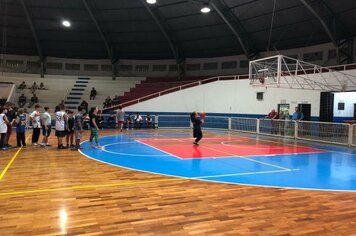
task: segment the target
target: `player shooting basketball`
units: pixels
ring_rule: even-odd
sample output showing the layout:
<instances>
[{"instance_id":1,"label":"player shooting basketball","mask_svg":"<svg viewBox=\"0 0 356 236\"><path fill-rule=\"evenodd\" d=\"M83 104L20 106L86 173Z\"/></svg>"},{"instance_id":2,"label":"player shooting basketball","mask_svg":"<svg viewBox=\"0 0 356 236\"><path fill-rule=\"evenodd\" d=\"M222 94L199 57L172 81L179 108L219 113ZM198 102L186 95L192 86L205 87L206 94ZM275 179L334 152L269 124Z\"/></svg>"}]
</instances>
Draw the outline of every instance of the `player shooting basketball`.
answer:
<instances>
[{"instance_id":1,"label":"player shooting basketball","mask_svg":"<svg viewBox=\"0 0 356 236\"><path fill-rule=\"evenodd\" d=\"M193 137L196 138L194 142L192 143L195 145L199 145L198 143L202 138L203 137L201 128L201 124L204 123L205 114L206 113L202 112L200 114L201 119L197 118L197 114L196 112L192 112L191 115L191 121L193 125Z\"/></svg>"}]
</instances>

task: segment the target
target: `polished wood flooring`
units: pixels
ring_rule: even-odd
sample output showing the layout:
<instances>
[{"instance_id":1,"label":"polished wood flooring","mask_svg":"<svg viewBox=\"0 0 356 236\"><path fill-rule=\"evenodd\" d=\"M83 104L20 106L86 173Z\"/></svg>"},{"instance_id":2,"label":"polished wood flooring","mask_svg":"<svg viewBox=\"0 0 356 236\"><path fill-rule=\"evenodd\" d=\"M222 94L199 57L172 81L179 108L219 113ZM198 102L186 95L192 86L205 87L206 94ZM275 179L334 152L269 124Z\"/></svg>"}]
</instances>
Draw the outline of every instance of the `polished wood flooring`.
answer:
<instances>
[{"instance_id":1,"label":"polished wood flooring","mask_svg":"<svg viewBox=\"0 0 356 236\"><path fill-rule=\"evenodd\" d=\"M57 151L55 147L51 148L29 147L19 151L15 160L16 149L0 152L0 172L4 173L4 168L9 167L0 182L0 235L356 235L356 193L339 192L294 190L233 185L180 179L134 171L108 165L90 159L75 151L65 150ZM114 131L104 131L100 135L112 135ZM15 145L15 134L13 134L10 143ZM52 135L50 142L55 145L55 139ZM88 138L87 132L84 138ZM12 158L13 162L9 165Z\"/></svg>"}]
</instances>

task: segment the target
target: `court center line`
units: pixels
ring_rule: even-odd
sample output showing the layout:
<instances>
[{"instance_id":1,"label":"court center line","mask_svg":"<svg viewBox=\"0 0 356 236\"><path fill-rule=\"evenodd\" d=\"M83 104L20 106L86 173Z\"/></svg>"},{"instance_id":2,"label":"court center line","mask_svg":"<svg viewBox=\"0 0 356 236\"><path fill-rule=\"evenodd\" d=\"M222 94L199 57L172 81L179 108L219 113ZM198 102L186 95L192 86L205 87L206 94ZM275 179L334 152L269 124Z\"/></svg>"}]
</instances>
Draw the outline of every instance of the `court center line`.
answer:
<instances>
[{"instance_id":1,"label":"court center line","mask_svg":"<svg viewBox=\"0 0 356 236\"><path fill-rule=\"evenodd\" d=\"M3 179L8 170L11 166L12 164L15 160L19 154L23 147L20 147L13 156L2 172L0 175L0 182ZM25 141L26 143L27 141L30 136L31 135L28 135Z\"/></svg>"},{"instance_id":2,"label":"court center line","mask_svg":"<svg viewBox=\"0 0 356 236\"><path fill-rule=\"evenodd\" d=\"M44 193L61 191L70 190L82 190L86 189L103 188L111 187L130 186L139 185L153 183L167 182L182 181L188 181L191 179L187 178L171 178L169 179L163 179L151 180L132 182L117 183L109 184L89 185L76 186L59 188L38 189L26 190L19 191L7 192L0 193L0 197L2 196L19 195L35 193Z\"/></svg>"},{"instance_id":3,"label":"court center line","mask_svg":"<svg viewBox=\"0 0 356 236\"><path fill-rule=\"evenodd\" d=\"M290 171L291 169L276 165L275 165L268 163L264 162L249 158L241 156L239 156L235 154L223 151L217 149L204 146L199 146L201 147L215 151L219 152L233 156L234 156L244 159L254 162L269 166L270 166L284 170Z\"/></svg>"},{"instance_id":4,"label":"court center line","mask_svg":"<svg viewBox=\"0 0 356 236\"><path fill-rule=\"evenodd\" d=\"M294 171L298 171L301 169L292 169L288 170L275 170L269 171L253 172L237 173L233 174L229 174L217 175L207 176L191 177L191 179L198 179L215 178L223 177L236 176L253 175L264 174L275 173L290 172Z\"/></svg>"}]
</instances>

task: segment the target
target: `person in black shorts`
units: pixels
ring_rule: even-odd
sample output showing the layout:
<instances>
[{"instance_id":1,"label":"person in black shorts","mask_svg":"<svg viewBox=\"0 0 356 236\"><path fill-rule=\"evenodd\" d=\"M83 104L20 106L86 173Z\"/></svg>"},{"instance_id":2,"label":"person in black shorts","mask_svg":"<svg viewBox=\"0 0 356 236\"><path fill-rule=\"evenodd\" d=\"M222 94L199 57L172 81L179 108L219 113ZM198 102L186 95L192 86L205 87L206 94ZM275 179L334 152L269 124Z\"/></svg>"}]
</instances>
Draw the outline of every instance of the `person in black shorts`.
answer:
<instances>
[{"instance_id":1,"label":"person in black shorts","mask_svg":"<svg viewBox=\"0 0 356 236\"><path fill-rule=\"evenodd\" d=\"M67 128L66 141L67 148L73 148L74 146L73 139L74 141L74 120L73 111L68 110L70 111L67 112L68 116L68 119L67 124L68 124Z\"/></svg>"},{"instance_id":2,"label":"person in black shorts","mask_svg":"<svg viewBox=\"0 0 356 236\"><path fill-rule=\"evenodd\" d=\"M201 124L204 123L204 119L201 119L197 118L197 114L196 112L192 112L190 116L191 121L193 125L193 137L196 138L194 142L192 143L195 145L199 145L198 143L202 138L203 136L201 128Z\"/></svg>"}]
</instances>

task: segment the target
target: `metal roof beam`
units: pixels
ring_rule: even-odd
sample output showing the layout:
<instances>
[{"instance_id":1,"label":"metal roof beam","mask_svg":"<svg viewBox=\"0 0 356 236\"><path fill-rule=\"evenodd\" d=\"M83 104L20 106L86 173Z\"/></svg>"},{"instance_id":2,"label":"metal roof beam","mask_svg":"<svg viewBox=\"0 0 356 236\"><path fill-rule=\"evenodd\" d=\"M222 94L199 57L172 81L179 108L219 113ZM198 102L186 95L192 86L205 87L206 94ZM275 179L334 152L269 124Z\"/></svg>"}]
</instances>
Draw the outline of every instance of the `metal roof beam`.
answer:
<instances>
[{"instance_id":1,"label":"metal roof beam","mask_svg":"<svg viewBox=\"0 0 356 236\"><path fill-rule=\"evenodd\" d=\"M247 35L242 28L241 24L237 18L230 10L226 5L225 3L219 0L214 0L216 1L210 1L209 4L217 13L226 24L234 35L238 41L244 53L248 59L252 59L251 58L250 52L247 43ZM223 12L233 15L235 23L238 24L240 29L235 29L238 28L233 26L233 22L230 21ZM219 4L222 9L219 8L215 3L215 2Z\"/></svg>"},{"instance_id":2,"label":"metal roof beam","mask_svg":"<svg viewBox=\"0 0 356 236\"><path fill-rule=\"evenodd\" d=\"M114 64L115 60L114 58L113 51L104 35L104 34L101 28L92 11L87 2L87 0L82 0L83 3L95 26L105 46L107 53L112 64Z\"/></svg>"},{"instance_id":3,"label":"metal roof beam","mask_svg":"<svg viewBox=\"0 0 356 236\"><path fill-rule=\"evenodd\" d=\"M19 0L21 4L25 14L27 20L31 30L32 35L35 41L36 46L38 53L40 61L40 71L41 77L44 77L44 57L42 48L35 28L30 14L27 6L24 0Z\"/></svg>"},{"instance_id":4,"label":"metal roof beam","mask_svg":"<svg viewBox=\"0 0 356 236\"><path fill-rule=\"evenodd\" d=\"M300 0L303 5L318 19L326 32L331 40L335 47L338 47L338 44L336 38L332 32L331 31L329 27L326 23L321 17L312 7L306 0Z\"/></svg>"},{"instance_id":5,"label":"metal roof beam","mask_svg":"<svg viewBox=\"0 0 356 236\"><path fill-rule=\"evenodd\" d=\"M151 8L145 0L141 0L142 3L146 8L148 12L151 16L162 33L166 39L168 43L175 60L176 60L177 66L177 72L179 77L183 75L184 71L182 63L184 62L184 59L182 59L180 54L182 53L179 44L175 43L174 42L169 34L167 25L164 25L165 21L160 15L158 11L153 11L155 10Z\"/></svg>"}]
</instances>

